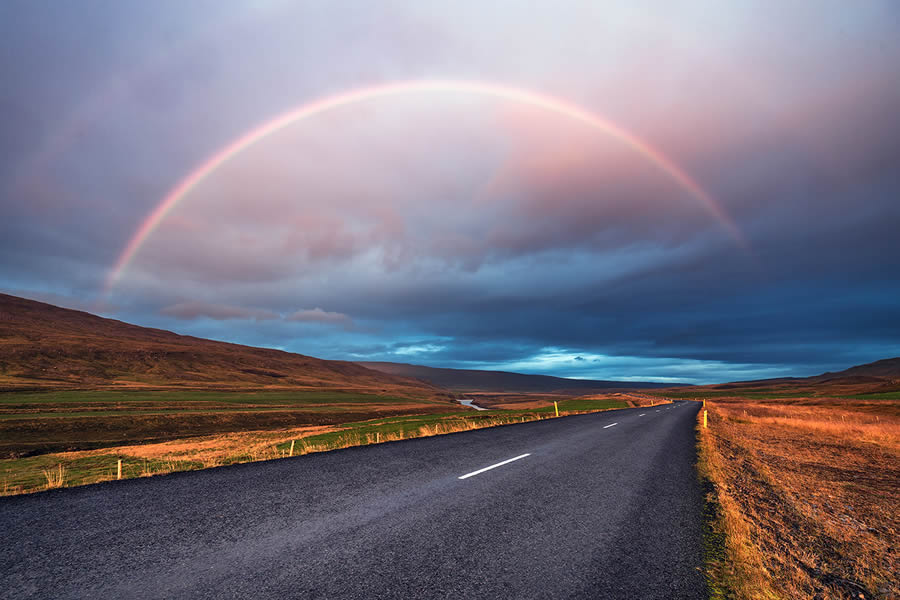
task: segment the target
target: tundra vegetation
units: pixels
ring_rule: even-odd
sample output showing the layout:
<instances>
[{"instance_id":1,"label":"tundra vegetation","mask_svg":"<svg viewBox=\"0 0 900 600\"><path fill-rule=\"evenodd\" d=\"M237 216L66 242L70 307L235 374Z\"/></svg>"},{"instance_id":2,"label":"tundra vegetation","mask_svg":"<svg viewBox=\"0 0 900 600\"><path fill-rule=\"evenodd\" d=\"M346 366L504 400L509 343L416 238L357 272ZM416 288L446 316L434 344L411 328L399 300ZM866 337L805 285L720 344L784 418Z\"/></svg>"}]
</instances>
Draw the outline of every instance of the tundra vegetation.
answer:
<instances>
[{"instance_id":1,"label":"tundra vegetation","mask_svg":"<svg viewBox=\"0 0 900 600\"><path fill-rule=\"evenodd\" d=\"M851 598L900 598L900 563L897 552L900 529L900 408L897 393L855 394L839 398L772 392L708 394L697 390L696 398L707 398L708 428L702 426L702 412L698 421L700 474L707 486L707 568L712 597L746 599L807 598L828 599Z\"/></svg>"}]
</instances>

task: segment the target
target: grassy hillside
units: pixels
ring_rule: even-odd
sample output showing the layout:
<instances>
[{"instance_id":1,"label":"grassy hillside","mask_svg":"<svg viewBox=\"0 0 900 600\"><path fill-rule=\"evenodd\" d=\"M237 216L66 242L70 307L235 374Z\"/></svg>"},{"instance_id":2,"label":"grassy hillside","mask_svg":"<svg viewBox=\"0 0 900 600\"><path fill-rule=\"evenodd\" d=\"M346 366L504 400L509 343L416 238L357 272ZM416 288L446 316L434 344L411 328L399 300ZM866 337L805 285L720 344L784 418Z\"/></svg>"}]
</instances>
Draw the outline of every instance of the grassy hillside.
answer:
<instances>
[{"instance_id":1,"label":"grassy hillside","mask_svg":"<svg viewBox=\"0 0 900 600\"><path fill-rule=\"evenodd\" d=\"M678 398L715 398L738 397L754 399L801 398L853 398L862 399L871 398L896 399L900 393L900 358L891 358L863 365L854 366L843 371L804 378L785 378L663 389L650 392Z\"/></svg>"},{"instance_id":2,"label":"grassy hillside","mask_svg":"<svg viewBox=\"0 0 900 600\"><path fill-rule=\"evenodd\" d=\"M0 390L153 388L240 389L329 389L383 394L408 398L449 398L443 391L420 381L390 375L342 361L329 361L271 349L256 348L180 335L168 331L146 328L0 293Z\"/></svg>"}]
</instances>

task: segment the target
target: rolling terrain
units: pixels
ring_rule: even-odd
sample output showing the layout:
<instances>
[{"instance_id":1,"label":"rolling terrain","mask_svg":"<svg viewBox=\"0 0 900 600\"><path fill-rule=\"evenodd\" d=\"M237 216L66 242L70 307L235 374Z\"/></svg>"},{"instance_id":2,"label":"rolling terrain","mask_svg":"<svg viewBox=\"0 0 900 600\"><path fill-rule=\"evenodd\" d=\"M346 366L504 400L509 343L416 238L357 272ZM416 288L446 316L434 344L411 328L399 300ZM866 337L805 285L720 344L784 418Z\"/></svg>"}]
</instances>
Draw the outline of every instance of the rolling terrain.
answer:
<instances>
[{"instance_id":1,"label":"rolling terrain","mask_svg":"<svg viewBox=\"0 0 900 600\"><path fill-rule=\"evenodd\" d=\"M614 381L571 379L542 375L524 374L511 372L440 368L391 362L360 362L356 364L392 375L419 379L434 385L460 392L529 393L580 395L605 391L624 391L629 390L673 387L673 385L648 382Z\"/></svg>"},{"instance_id":2,"label":"rolling terrain","mask_svg":"<svg viewBox=\"0 0 900 600\"><path fill-rule=\"evenodd\" d=\"M802 378L782 378L735 382L711 385L697 386L682 389L670 388L666 390L673 395L691 397L705 394L717 397L732 395L750 395L758 397L852 397L870 395L875 398L880 394L900 396L900 357L880 360L872 363L854 366L838 372L827 372L820 375Z\"/></svg>"},{"instance_id":3,"label":"rolling terrain","mask_svg":"<svg viewBox=\"0 0 900 600\"><path fill-rule=\"evenodd\" d=\"M414 398L448 397L443 391L417 380L387 374L343 361L330 361L272 349L258 348L186 336L163 330L147 328L9 295L0 294L0 389L10 391L36 389L108 389L161 387L243 389L271 388L360 390Z\"/></svg>"},{"instance_id":4,"label":"rolling terrain","mask_svg":"<svg viewBox=\"0 0 900 600\"><path fill-rule=\"evenodd\" d=\"M138 326L12 296L0 294L0 458L161 441L196 435L291 427L328 425L387 416L446 412L460 408L450 393L422 381L381 373L352 363L325 360L281 351L208 340Z\"/></svg>"}]
</instances>

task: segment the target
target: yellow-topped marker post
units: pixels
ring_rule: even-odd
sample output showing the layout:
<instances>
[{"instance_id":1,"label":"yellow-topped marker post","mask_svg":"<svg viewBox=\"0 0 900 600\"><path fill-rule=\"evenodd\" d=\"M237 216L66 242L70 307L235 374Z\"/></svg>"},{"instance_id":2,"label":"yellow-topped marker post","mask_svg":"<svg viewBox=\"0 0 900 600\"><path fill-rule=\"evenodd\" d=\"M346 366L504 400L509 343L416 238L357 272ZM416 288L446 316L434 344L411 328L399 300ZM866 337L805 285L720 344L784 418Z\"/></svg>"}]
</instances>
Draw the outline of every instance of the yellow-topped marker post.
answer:
<instances>
[{"instance_id":1,"label":"yellow-topped marker post","mask_svg":"<svg viewBox=\"0 0 900 600\"><path fill-rule=\"evenodd\" d=\"M554 401L555 415L557 418L559 415L558 405L556 401Z\"/></svg>"}]
</instances>

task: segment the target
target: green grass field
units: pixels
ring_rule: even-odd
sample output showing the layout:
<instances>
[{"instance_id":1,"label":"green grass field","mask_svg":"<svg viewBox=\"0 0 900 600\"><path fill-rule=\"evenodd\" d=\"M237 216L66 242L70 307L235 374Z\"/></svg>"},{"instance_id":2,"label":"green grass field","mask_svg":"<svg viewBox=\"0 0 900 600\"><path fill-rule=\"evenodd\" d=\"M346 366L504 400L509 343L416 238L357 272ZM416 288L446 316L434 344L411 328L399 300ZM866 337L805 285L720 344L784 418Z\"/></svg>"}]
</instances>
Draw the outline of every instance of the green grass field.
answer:
<instances>
[{"instance_id":1,"label":"green grass field","mask_svg":"<svg viewBox=\"0 0 900 600\"><path fill-rule=\"evenodd\" d=\"M250 406L268 405L289 406L327 405L353 403L357 404L380 403L387 401L410 402L410 399L364 393L343 391L233 391L165 390L153 391L80 390L76 391L14 392L0 393L0 409L12 406L39 408L43 405L60 405L117 406L124 404L177 404L187 406L245 405ZM438 402L423 400L422 402Z\"/></svg>"},{"instance_id":2,"label":"green grass field","mask_svg":"<svg viewBox=\"0 0 900 600\"><path fill-rule=\"evenodd\" d=\"M51 452L84 450L129 444L139 444L195 435L342 423L391 415L445 412L458 406L448 399L415 399L372 393L341 390L207 391L209 390L122 390L18 392L0 393L0 458L15 458Z\"/></svg>"},{"instance_id":3,"label":"green grass field","mask_svg":"<svg viewBox=\"0 0 900 600\"><path fill-rule=\"evenodd\" d=\"M900 391L892 391L894 392L874 393L863 394L848 396L846 397L849 398L863 400L900 400Z\"/></svg>"}]
</instances>

